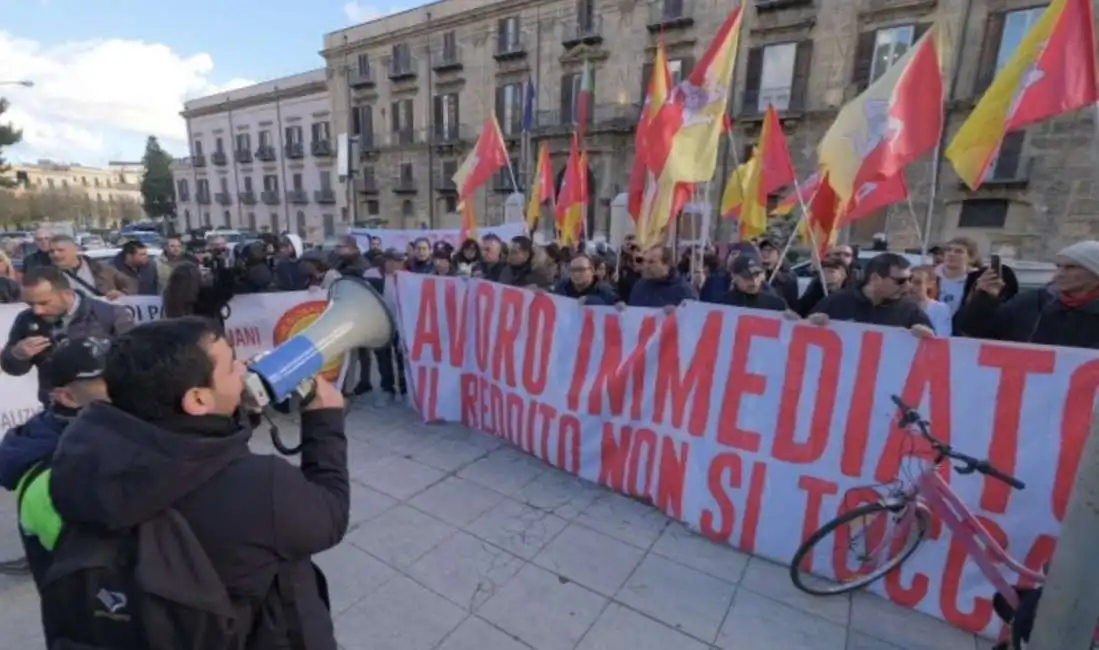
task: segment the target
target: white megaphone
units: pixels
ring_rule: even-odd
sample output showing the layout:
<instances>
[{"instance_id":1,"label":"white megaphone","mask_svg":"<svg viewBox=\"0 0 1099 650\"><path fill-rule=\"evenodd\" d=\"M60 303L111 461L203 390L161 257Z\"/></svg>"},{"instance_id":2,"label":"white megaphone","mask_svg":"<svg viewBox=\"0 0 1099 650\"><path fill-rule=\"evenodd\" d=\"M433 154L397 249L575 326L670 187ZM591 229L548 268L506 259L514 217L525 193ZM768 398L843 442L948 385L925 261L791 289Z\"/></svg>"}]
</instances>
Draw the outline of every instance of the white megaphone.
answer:
<instances>
[{"instance_id":1,"label":"white megaphone","mask_svg":"<svg viewBox=\"0 0 1099 650\"><path fill-rule=\"evenodd\" d=\"M328 305L323 313L306 328L274 349L250 361L245 381L245 393L252 406L260 409L296 398L304 403L313 398L315 387L314 379L329 362L356 348L379 348L390 344L396 332L394 317L377 291L362 278L344 277L333 283L328 292Z\"/></svg>"}]
</instances>

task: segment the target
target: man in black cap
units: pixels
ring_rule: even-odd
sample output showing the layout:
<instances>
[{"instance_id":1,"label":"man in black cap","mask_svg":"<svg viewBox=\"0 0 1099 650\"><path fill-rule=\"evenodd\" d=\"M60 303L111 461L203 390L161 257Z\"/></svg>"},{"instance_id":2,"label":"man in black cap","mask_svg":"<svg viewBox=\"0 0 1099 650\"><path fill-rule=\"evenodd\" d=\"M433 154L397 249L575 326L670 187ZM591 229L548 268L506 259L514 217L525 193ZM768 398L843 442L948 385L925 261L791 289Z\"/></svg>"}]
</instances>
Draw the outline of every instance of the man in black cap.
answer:
<instances>
[{"instance_id":1,"label":"man in black cap","mask_svg":"<svg viewBox=\"0 0 1099 650\"><path fill-rule=\"evenodd\" d=\"M782 297L788 305L796 304L799 294L797 279L788 269L784 260L780 259L780 249L771 239L763 238L757 242L761 264L769 280L769 285L776 294Z\"/></svg>"},{"instance_id":2,"label":"man in black cap","mask_svg":"<svg viewBox=\"0 0 1099 650\"><path fill-rule=\"evenodd\" d=\"M755 255L738 255L730 264L730 270L732 277L732 288L724 297L721 302L727 305L732 306L783 312L787 311L787 305L784 299L765 286L765 270L760 261Z\"/></svg>"},{"instance_id":3,"label":"man in black cap","mask_svg":"<svg viewBox=\"0 0 1099 650\"><path fill-rule=\"evenodd\" d=\"M48 568L50 555L61 529L61 521L53 507L48 492L49 465L62 433L83 407L95 401L107 399L106 387L102 378L109 342L105 339L89 337L67 339L61 342L43 367L45 378L51 387L48 407L23 424L8 431L0 442L0 486L17 494L19 527L26 558L0 563L0 573L24 573L29 569L39 587Z\"/></svg>"}]
</instances>

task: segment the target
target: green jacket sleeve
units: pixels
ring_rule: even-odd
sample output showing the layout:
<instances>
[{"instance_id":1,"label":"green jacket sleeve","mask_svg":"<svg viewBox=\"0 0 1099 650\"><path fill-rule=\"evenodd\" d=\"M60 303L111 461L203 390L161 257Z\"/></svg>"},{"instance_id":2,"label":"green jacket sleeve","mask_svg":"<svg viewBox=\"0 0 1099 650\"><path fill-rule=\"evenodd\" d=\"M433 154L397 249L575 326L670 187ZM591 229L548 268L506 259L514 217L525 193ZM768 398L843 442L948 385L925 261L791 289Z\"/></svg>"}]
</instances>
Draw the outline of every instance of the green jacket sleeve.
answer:
<instances>
[{"instance_id":1,"label":"green jacket sleeve","mask_svg":"<svg viewBox=\"0 0 1099 650\"><path fill-rule=\"evenodd\" d=\"M26 485L21 486L19 515L21 528L26 536L35 537L46 550L52 552L62 529L62 521L55 509L49 493L49 480L51 472L47 469L36 476Z\"/></svg>"}]
</instances>

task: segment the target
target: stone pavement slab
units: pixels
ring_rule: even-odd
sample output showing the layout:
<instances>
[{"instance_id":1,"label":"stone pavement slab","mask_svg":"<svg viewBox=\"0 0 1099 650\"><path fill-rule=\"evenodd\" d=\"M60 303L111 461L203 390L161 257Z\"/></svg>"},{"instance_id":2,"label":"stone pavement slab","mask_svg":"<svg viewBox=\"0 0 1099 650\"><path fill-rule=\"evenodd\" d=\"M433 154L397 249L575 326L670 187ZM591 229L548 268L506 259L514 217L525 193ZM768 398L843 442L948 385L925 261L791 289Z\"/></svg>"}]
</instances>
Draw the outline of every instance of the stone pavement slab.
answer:
<instances>
[{"instance_id":1,"label":"stone pavement slab","mask_svg":"<svg viewBox=\"0 0 1099 650\"><path fill-rule=\"evenodd\" d=\"M338 640L344 650L985 650L990 643L864 592L851 597L813 598L794 589L783 567L707 541L649 507L553 469L491 437L453 425L423 425L416 414L402 406L377 407L359 399L348 414L349 463L352 481L351 528L341 544L316 558L328 577ZM37 595L29 578L0 577L0 650L29 650L42 647ZM0 559L19 553L13 498L0 494ZM275 453L263 428L252 442L257 453ZM289 443L296 436L293 422L279 426Z\"/></svg>"}]
</instances>

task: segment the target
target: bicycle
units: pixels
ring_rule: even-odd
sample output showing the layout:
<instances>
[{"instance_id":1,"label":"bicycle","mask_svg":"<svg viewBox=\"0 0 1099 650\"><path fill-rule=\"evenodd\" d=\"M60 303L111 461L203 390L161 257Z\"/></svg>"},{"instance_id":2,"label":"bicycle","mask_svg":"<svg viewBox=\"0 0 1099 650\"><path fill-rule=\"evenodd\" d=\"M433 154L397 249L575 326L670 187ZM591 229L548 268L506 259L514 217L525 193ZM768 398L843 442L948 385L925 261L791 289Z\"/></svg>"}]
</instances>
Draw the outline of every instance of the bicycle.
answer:
<instances>
[{"instance_id":1,"label":"bicycle","mask_svg":"<svg viewBox=\"0 0 1099 650\"><path fill-rule=\"evenodd\" d=\"M963 543L972 558L999 594L994 602L997 615L1011 626L1010 649L1022 650L1028 638L1045 574L1027 567L1013 557L999 544L942 477L939 470L944 462L952 461L953 470L961 475L980 473L1003 482L1017 490L1026 488L1022 481L997 469L988 462L957 451L931 434L929 423L897 396L891 396L899 411L897 426L918 432L928 443L934 453L933 460L908 484L898 481L883 498L857 506L841 514L808 537L795 553L790 568L790 576L795 586L805 593L821 596L845 594L873 583L900 567L917 549L927 534L933 512L939 517L944 527ZM831 534L843 529L873 532L879 537L871 550L858 558L860 568L852 572L845 566L836 573L848 573L823 586L807 582L803 569L805 559L813 557L813 550ZM1013 587L1005 576L1001 567L1005 567L1037 587L1032 589ZM829 544L828 553L843 547ZM897 532L906 534L907 538L895 537Z\"/></svg>"}]
</instances>

